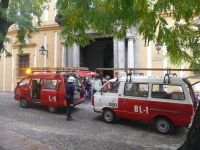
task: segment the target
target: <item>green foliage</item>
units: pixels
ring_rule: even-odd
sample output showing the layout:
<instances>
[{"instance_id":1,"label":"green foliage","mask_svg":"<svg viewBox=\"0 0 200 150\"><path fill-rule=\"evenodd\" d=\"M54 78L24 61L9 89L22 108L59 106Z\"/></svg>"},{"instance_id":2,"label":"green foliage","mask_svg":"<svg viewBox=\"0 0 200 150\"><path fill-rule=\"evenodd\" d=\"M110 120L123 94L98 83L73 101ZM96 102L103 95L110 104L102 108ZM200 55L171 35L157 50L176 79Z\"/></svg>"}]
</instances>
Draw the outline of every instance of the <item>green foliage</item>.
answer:
<instances>
[{"instance_id":1,"label":"green foliage","mask_svg":"<svg viewBox=\"0 0 200 150\"><path fill-rule=\"evenodd\" d=\"M38 29L32 25L32 20L35 15L38 19L38 25L42 24L40 18L42 14L44 9L48 9L48 5L47 4L51 1L49 0L1 0L0 5L0 21L1 25L0 30L0 53L5 51L7 57L11 56L11 54L6 50L5 43L11 42L11 40L6 37L7 32L9 27L14 23L18 24L19 28L19 29L16 36L20 43L19 46L19 53L23 53L22 49L25 44L25 38L29 39L31 38L31 34L38 31Z\"/></svg>"},{"instance_id":2,"label":"green foliage","mask_svg":"<svg viewBox=\"0 0 200 150\"><path fill-rule=\"evenodd\" d=\"M127 28L128 29L133 26L137 27L139 35L142 35L146 46L151 41L158 42L167 47L167 57L169 57L171 63L178 66L184 63L189 63L191 68L197 67L197 59L189 55L191 50L198 54L199 50L198 46L200 31L200 24L196 24L198 21L193 21L193 17L200 16L200 1L194 0L161 0L157 1L141 0L58 0L56 7L62 16L63 28L61 35L65 40L67 45L79 44L83 47L90 43L91 40L95 41L90 34L87 34L87 30L91 29L106 36L113 36L114 38L121 39L126 37ZM169 26L167 21L163 15L171 16L174 20L174 26ZM196 29L194 30L195 25Z\"/></svg>"}]
</instances>

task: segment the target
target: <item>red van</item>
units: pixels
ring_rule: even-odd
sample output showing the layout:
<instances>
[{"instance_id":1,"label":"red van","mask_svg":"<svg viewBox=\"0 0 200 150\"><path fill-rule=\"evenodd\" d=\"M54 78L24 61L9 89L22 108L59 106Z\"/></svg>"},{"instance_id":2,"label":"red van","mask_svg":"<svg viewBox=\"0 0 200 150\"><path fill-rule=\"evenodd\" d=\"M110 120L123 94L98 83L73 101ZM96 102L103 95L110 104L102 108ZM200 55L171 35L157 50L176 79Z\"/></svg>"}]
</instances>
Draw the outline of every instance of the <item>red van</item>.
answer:
<instances>
[{"instance_id":1,"label":"red van","mask_svg":"<svg viewBox=\"0 0 200 150\"><path fill-rule=\"evenodd\" d=\"M103 118L106 123L112 123L116 121L116 118L123 118L141 121L146 122L153 123L156 130L160 133L164 134L168 134L172 132L175 126L180 127L190 127L192 123L195 113L197 106L197 102L195 98L194 91L191 84L187 78L166 75L164 76L135 76L124 72L124 73L118 75L114 78L105 83L101 89L94 94L92 101L94 112L101 113Z\"/></svg>"},{"instance_id":2,"label":"red van","mask_svg":"<svg viewBox=\"0 0 200 150\"><path fill-rule=\"evenodd\" d=\"M24 78L19 82L18 82L16 87L14 91L14 99L20 101L20 103L21 107L25 108L29 106L31 104L37 104L41 105L46 106L48 107L50 112L55 113L58 108L65 107L66 105L65 94L66 96L65 86L65 82L66 82L69 75L73 75L75 78L75 82L74 82L77 92L78 93L74 95L74 105L77 105L84 102L85 100L85 89L80 79L78 74L74 73L68 73L62 72L58 71L60 72L35 72L28 76Z\"/></svg>"}]
</instances>

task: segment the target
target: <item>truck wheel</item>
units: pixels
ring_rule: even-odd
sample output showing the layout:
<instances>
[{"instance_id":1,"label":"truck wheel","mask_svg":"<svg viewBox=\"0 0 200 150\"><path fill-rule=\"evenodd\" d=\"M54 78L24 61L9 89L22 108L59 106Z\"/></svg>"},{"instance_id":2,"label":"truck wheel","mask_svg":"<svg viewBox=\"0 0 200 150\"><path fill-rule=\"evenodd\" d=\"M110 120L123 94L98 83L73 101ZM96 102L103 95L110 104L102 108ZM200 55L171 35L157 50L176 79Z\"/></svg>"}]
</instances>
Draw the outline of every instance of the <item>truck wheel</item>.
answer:
<instances>
[{"instance_id":1,"label":"truck wheel","mask_svg":"<svg viewBox=\"0 0 200 150\"><path fill-rule=\"evenodd\" d=\"M57 111L58 110L54 107L50 107L52 106L48 107L49 111L52 113L56 113Z\"/></svg>"},{"instance_id":2,"label":"truck wheel","mask_svg":"<svg viewBox=\"0 0 200 150\"><path fill-rule=\"evenodd\" d=\"M107 123L114 123L116 119L115 116L114 112L112 110L108 109L104 109L103 112L102 116L103 116L104 121Z\"/></svg>"},{"instance_id":3,"label":"truck wheel","mask_svg":"<svg viewBox=\"0 0 200 150\"><path fill-rule=\"evenodd\" d=\"M23 108L27 108L29 106L27 100L25 98L21 98L20 103L21 107Z\"/></svg>"},{"instance_id":4,"label":"truck wheel","mask_svg":"<svg viewBox=\"0 0 200 150\"><path fill-rule=\"evenodd\" d=\"M158 132L162 134L169 134L173 132L174 128L174 126L170 119L169 119L165 117L160 117L156 118L154 122L154 126L157 131Z\"/></svg>"}]
</instances>

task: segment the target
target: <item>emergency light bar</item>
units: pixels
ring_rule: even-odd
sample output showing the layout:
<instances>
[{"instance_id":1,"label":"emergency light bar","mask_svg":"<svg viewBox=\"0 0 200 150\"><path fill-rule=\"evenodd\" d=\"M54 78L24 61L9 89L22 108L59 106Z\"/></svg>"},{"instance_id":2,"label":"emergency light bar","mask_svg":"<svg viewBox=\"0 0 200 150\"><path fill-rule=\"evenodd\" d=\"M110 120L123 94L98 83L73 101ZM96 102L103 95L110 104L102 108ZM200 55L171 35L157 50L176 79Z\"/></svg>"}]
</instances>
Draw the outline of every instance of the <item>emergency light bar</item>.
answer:
<instances>
[{"instance_id":1,"label":"emergency light bar","mask_svg":"<svg viewBox=\"0 0 200 150\"><path fill-rule=\"evenodd\" d=\"M25 68L15 69L14 68L14 75L16 75L15 72L16 70L21 71L27 72L25 73L28 75L35 72L58 72L56 73L63 72L74 72L80 70L90 70L86 67L78 67L80 68L76 67L55 67L57 68L53 67L33 67L29 68Z\"/></svg>"}]
</instances>

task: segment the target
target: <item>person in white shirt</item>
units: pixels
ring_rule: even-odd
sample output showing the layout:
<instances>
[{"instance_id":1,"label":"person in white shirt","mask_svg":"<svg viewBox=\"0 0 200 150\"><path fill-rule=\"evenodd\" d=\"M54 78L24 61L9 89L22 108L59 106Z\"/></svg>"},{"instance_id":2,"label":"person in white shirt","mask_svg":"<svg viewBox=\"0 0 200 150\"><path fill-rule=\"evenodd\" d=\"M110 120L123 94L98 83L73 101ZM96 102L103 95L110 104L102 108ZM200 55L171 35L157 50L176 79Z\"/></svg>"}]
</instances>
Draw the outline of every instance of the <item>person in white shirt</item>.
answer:
<instances>
[{"instance_id":1,"label":"person in white shirt","mask_svg":"<svg viewBox=\"0 0 200 150\"><path fill-rule=\"evenodd\" d=\"M93 93L97 93L95 92L97 91L101 88L102 84L101 80L99 78L95 77L93 77L94 79L92 83L92 87Z\"/></svg>"}]
</instances>

